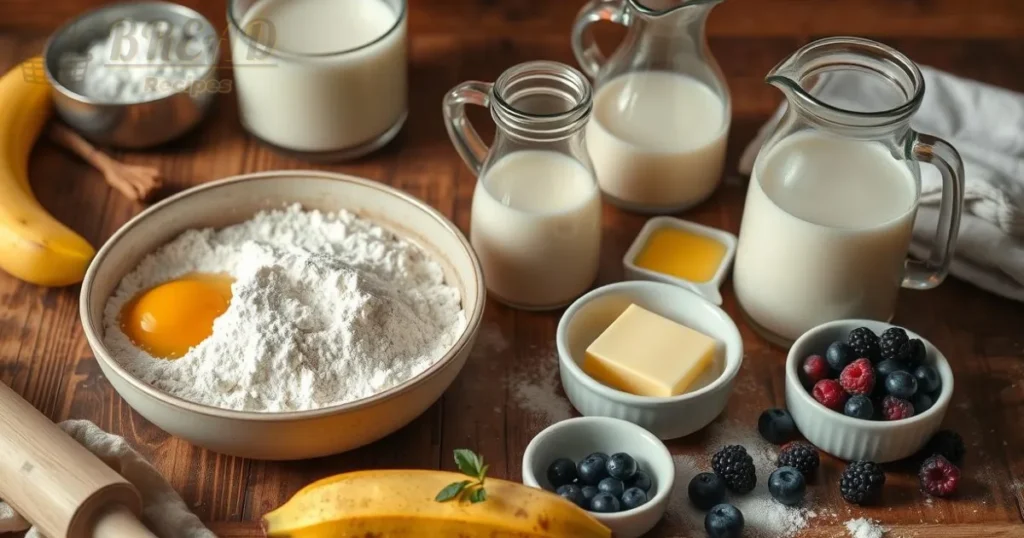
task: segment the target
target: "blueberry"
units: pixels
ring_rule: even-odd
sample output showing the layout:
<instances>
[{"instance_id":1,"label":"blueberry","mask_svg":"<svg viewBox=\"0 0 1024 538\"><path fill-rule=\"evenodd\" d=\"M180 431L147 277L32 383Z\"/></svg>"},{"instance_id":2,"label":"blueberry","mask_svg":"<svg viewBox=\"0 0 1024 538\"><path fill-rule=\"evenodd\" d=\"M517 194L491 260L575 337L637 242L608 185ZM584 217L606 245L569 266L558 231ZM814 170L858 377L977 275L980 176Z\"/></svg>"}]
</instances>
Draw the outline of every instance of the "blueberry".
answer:
<instances>
[{"instance_id":1,"label":"blueberry","mask_svg":"<svg viewBox=\"0 0 1024 538\"><path fill-rule=\"evenodd\" d=\"M716 474L708 472L697 474L690 482L688 488L688 492L691 503L698 508L703 510L707 510L723 501L726 493L726 489L724 481Z\"/></svg>"},{"instance_id":2,"label":"blueberry","mask_svg":"<svg viewBox=\"0 0 1024 538\"><path fill-rule=\"evenodd\" d=\"M625 490L622 495L621 498L622 505L624 510L628 510L639 507L648 501L648 497L646 493L639 488L634 487Z\"/></svg>"},{"instance_id":3,"label":"blueberry","mask_svg":"<svg viewBox=\"0 0 1024 538\"><path fill-rule=\"evenodd\" d=\"M804 496L806 485L803 474L798 470L792 467L785 466L777 469L770 475L769 479L768 488L771 495L779 502L786 505L795 505L800 503Z\"/></svg>"},{"instance_id":4,"label":"blueberry","mask_svg":"<svg viewBox=\"0 0 1024 538\"><path fill-rule=\"evenodd\" d=\"M584 498L589 502L595 496L600 492L596 486L586 485L581 488Z\"/></svg>"},{"instance_id":5,"label":"blueberry","mask_svg":"<svg viewBox=\"0 0 1024 538\"><path fill-rule=\"evenodd\" d=\"M827 348L825 357L833 371L840 372L850 363L857 358L851 346L843 341L835 341Z\"/></svg>"},{"instance_id":6,"label":"blueberry","mask_svg":"<svg viewBox=\"0 0 1024 538\"><path fill-rule=\"evenodd\" d=\"M864 395L853 395L846 403L844 407L844 414L851 417L867 420L871 420L874 415L874 407L870 398Z\"/></svg>"},{"instance_id":7,"label":"blueberry","mask_svg":"<svg viewBox=\"0 0 1024 538\"><path fill-rule=\"evenodd\" d=\"M607 477L606 462L608 457L601 453L594 453L581 460L577 466L577 474L580 482L584 485L597 485L602 479Z\"/></svg>"},{"instance_id":8,"label":"blueberry","mask_svg":"<svg viewBox=\"0 0 1024 538\"><path fill-rule=\"evenodd\" d=\"M608 475L619 480L628 480L638 471L638 465L634 458L625 453L617 453L610 456L606 464Z\"/></svg>"},{"instance_id":9,"label":"blueberry","mask_svg":"<svg viewBox=\"0 0 1024 538\"><path fill-rule=\"evenodd\" d=\"M911 399L917 391L918 386L916 377L905 371L900 370L890 373L886 378L885 383L888 394L903 399Z\"/></svg>"},{"instance_id":10,"label":"blueberry","mask_svg":"<svg viewBox=\"0 0 1024 538\"><path fill-rule=\"evenodd\" d=\"M572 460L565 458L559 458L552 462L547 469L547 478L552 488L556 489L563 485L573 483L577 477L576 465Z\"/></svg>"},{"instance_id":11,"label":"blueberry","mask_svg":"<svg viewBox=\"0 0 1024 538\"><path fill-rule=\"evenodd\" d=\"M742 513L735 507L729 504L719 504L710 509L705 519L705 530L710 538L740 538L744 527L744 519Z\"/></svg>"},{"instance_id":12,"label":"blueberry","mask_svg":"<svg viewBox=\"0 0 1024 538\"><path fill-rule=\"evenodd\" d=\"M620 511L620 503L618 499L610 494L601 492L597 494L590 500L589 507L589 511L600 513L611 513Z\"/></svg>"},{"instance_id":13,"label":"blueberry","mask_svg":"<svg viewBox=\"0 0 1024 538\"><path fill-rule=\"evenodd\" d=\"M600 481L597 487L600 492L610 494L617 498L621 497L625 487L622 481L618 479L610 477L606 477Z\"/></svg>"},{"instance_id":14,"label":"blueberry","mask_svg":"<svg viewBox=\"0 0 1024 538\"><path fill-rule=\"evenodd\" d=\"M627 480L625 483L627 487L635 487L647 492L651 491L652 483L650 475L642 470L638 470L631 479Z\"/></svg>"},{"instance_id":15,"label":"blueberry","mask_svg":"<svg viewBox=\"0 0 1024 538\"><path fill-rule=\"evenodd\" d=\"M917 381L919 389L923 392L930 393L938 391L941 386L941 378L939 373L933 366L927 365L921 365L913 370L913 374Z\"/></svg>"},{"instance_id":16,"label":"blueberry","mask_svg":"<svg viewBox=\"0 0 1024 538\"><path fill-rule=\"evenodd\" d=\"M761 414L758 420L758 430L762 437L768 441L775 444L782 444L792 439L796 433L796 425L790 413L784 409L768 409Z\"/></svg>"},{"instance_id":17,"label":"blueberry","mask_svg":"<svg viewBox=\"0 0 1024 538\"><path fill-rule=\"evenodd\" d=\"M929 409L934 405L934 401L932 397L922 392L919 392L913 397L912 402L916 415L923 413Z\"/></svg>"},{"instance_id":18,"label":"blueberry","mask_svg":"<svg viewBox=\"0 0 1024 538\"><path fill-rule=\"evenodd\" d=\"M893 372L898 370L909 371L909 365L896 360L890 359L879 362L875 368L877 376L877 379L883 379Z\"/></svg>"},{"instance_id":19,"label":"blueberry","mask_svg":"<svg viewBox=\"0 0 1024 538\"><path fill-rule=\"evenodd\" d=\"M557 488L556 493L562 497L582 508L586 508L587 504L587 500L584 495L580 487L574 484L565 484Z\"/></svg>"}]
</instances>

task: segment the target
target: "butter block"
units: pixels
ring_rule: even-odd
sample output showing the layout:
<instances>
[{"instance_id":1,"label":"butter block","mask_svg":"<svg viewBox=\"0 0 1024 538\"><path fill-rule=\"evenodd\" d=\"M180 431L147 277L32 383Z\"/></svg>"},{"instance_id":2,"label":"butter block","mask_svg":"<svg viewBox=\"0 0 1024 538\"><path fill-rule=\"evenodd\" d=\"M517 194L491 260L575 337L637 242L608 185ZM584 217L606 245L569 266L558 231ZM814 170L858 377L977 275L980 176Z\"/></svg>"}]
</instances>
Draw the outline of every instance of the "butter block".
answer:
<instances>
[{"instance_id":1,"label":"butter block","mask_svg":"<svg viewBox=\"0 0 1024 538\"><path fill-rule=\"evenodd\" d=\"M640 396L667 397L683 394L694 381L712 364L718 344L716 340L697 331L632 304L587 348L583 368L588 375L607 386Z\"/></svg>"}]
</instances>

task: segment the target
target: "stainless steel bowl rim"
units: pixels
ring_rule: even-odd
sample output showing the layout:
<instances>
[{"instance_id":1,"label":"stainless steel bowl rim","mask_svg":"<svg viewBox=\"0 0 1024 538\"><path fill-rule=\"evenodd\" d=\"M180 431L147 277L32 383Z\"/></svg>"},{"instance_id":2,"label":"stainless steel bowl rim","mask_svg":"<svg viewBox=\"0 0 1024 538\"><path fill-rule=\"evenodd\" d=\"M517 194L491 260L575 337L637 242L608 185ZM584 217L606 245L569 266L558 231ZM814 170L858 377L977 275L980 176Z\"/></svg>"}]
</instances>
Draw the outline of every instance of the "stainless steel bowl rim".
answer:
<instances>
[{"instance_id":1,"label":"stainless steel bowl rim","mask_svg":"<svg viewBox=\"0 0 1024 538\"><path fill-rule=\"evenodd\" d=\"M437 375L466 345L481 323L486 297L482 268L478 259L468 240L456 226L437 210L413 196L397 189L371 180L340 173L306 170L280 170L239 175L198 185L170 197L148 208L131 219L114 233L99 250L90 264L81 286L79 312L84 332L98 362L110 368L140 391L167 404L200 414L219 418L268 422L282 422L323 417L379 403L399 396L425 380ZM189 401L161 390L132 375L110 355L99 333L85 321L90 319L90 291L100 265L117 242L141 221L169 206L212 190L251 180L273 178L281 176L298 176L349 182L382 191L399 198L425 212L459 240L474 264L475 284L478 299L473 312L466 312L467 324L457 340L444 355L426 370L396 386L372 396L344 403L310 410L278 412L244 411L221 408Z\"/></svg>"}]
</instances>

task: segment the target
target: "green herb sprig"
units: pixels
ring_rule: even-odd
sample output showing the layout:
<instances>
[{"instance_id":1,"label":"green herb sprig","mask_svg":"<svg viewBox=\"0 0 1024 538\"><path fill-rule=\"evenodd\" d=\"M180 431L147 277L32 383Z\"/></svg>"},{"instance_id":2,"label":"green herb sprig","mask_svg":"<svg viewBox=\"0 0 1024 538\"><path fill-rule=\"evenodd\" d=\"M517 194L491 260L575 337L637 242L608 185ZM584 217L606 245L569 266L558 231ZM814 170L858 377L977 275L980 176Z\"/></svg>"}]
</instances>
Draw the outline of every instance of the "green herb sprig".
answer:
<instances>
[{"instance_id":1,"label":"green herb sprig","mask_svg":"<svg viewBox=\"0 0 1024 538\"><path fill-rule=\"evenodd\" d=\"M471 503L477 503L485 501L487 497L484 487L488 465L484 464L483 458L469 449L455 449L454 458L457 468L464 474L474 479L472 480L465 480L449 484L436 495L435 502L446 502L454 499L467 500Z\"/></svg>"}]
</instances>

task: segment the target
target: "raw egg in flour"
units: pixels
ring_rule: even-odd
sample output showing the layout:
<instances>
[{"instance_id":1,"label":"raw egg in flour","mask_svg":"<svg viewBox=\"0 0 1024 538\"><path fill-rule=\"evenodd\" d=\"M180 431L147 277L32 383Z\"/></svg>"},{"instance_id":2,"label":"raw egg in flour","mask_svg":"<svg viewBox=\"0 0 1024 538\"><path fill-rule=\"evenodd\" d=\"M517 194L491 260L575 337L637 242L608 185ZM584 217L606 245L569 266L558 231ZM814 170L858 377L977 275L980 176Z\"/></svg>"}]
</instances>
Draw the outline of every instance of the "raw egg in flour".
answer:
<instances>
[{"instance_id":1,"label":"raw egg in flour","mask_svg":"<svg viewBox=\"0 0 1024 538\"><path fill-rule=\"evenodd\" d=\"M155 357L173 359L182 357L193 347L199 344L212 333L214 320L226 311L231 300L231 285L233 280L229 275L192 273L151 288L140 293L125 305L121 313L121 329L134 344Z\"/></svg>"}]
</instances>

